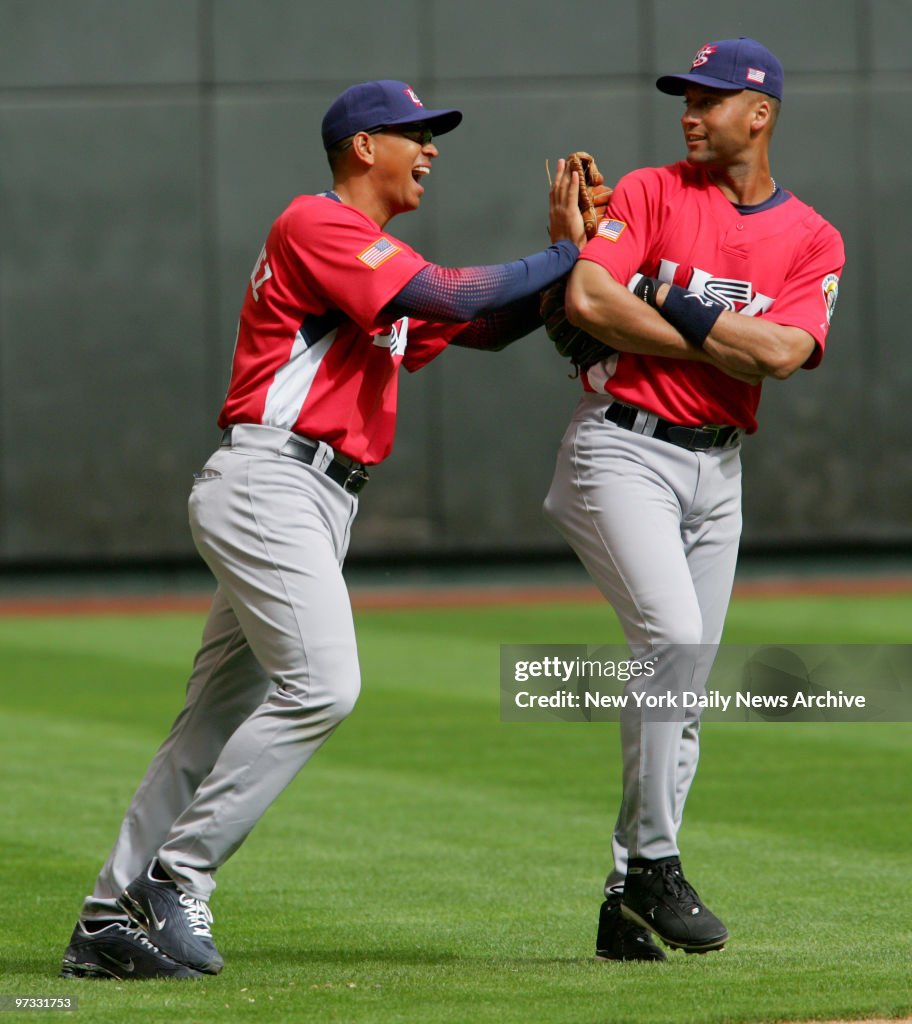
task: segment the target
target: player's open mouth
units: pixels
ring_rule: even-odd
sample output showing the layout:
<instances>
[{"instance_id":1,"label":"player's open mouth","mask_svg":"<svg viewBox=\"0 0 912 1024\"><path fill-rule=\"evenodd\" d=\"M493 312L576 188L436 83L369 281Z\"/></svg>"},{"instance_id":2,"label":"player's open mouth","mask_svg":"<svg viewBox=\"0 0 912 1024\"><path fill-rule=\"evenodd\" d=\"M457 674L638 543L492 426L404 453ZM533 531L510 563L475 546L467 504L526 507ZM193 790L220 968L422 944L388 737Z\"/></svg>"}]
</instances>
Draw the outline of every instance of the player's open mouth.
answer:
<instances>
[{"instance_id":1,"label":"player's open mouth","mask_svg":"<svg viewBox=\"0 0 912 1024\"><path fill-rule=\"evenodd\" d=\"M417 182L424 176L430 174L430 167L422 165L413 168L412 173L413 179Z\"/></svg>"}]
</instances>

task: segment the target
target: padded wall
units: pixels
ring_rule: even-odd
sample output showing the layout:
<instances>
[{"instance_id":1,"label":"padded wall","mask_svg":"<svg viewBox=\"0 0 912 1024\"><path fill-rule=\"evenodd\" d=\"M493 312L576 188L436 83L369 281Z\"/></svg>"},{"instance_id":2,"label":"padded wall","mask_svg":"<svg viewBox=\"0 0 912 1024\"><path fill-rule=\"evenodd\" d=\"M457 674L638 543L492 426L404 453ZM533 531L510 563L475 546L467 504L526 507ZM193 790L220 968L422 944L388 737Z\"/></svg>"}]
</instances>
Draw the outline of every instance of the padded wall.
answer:
<instances>
[{"instance_id":1,"label":"padded wall","mask_svg":"<svg viewBox=\"0 0 912 1024\"><path fill-rule=\"evenodd\" d=\"M787 95L773 148L774 175L843 231L849 258L826 359L819 370L766 386L759 433L745 444L746 544L911 540L912 460L905 453L912 430L912 368L904 303L912 125L912 32L905 0L769 0L763 7L720 0L685 6L673 0L603 5L604 17L593 21L590 2L411 0L385 6L350 0L344 10L292 0L159 0L126 4L113 0L0 0L0 563L172 558L193 554L184 510L192 474L216 442L215 417L226 381L238 304L269 224L293 195L329 185L318 126L328 102L350 82L376 77L406 78L430 104L464 108L464 126L444 138L422 208L391 226L431 259L449 265L501 261L537 250L547 241L545 161L578 147L592 149L610 181L637 165L680 158L679 102L654 91L656 73L687 68L694 51L708 39L744 34L762 38L785 63ZM366 489L351 554L563 549L539 514L559 441L580 388L541 332L496 356L455 350L404 382L397 449Z\"/></svg>"}]
</instances>

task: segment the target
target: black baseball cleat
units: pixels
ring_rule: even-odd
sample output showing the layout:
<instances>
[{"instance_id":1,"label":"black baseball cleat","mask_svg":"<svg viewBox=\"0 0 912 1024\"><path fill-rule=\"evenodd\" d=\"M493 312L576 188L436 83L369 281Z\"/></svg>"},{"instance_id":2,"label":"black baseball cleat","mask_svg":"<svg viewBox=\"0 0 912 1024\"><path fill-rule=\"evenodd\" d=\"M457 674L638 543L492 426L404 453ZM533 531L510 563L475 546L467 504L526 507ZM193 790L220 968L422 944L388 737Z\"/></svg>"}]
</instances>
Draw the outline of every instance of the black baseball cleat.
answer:
<instances>
[{"instance_id":1,"label":"black baseball cleat","mask_svg":"<svg viewBox=\"0 0 912 1024\"><path fill-rule=\"evenodd\" d=\"M211 932L212 915L207 903L183 892L161 867L154 858L143 872L130 883L118 899L118 904L153 943L169 956L181 963L207 974L219 974L225 962L214 945Z\"/></svg>"},{"instance_id":2,"label":"black baseball cleat","mask_svg":"<svg viewBox=\"0 0 912 1024\"><path fill-rule=\"evenodd\" d=\"M625 918L621 912L621 898L619 894L613 894L608 896L601 906L596 945L596 959L615 961L666 961L666 955L653 941L648 930Z\"/></svg>"},{"instance_id":3,"label":"black baseball cleat","mask_svg":"<svg viewBox=\"0 0 912 1024\"><path fill-rule=\"evenodd\" d=\"M684 878L679 857L670 857L654 861L638 858L631 859L628 866L620 909L627 919L650 930L672 949L681 949L688 953L703 953L722 949L730 936L724 925L702 902L696 892Z\"/></svg>"},{"instance_id":4,"label":"black baseball cleat","mask_svg":"<svg viewBox=\"0 0 912 1024\"><path fill-rule=\"evenodd\" d=\"M182 979L203 977L201 973L167 956L150 941L143 932L118 920L95 921L78 921L64 955L60 977L129 980L160 979Z\"/></svg>"}]
</instances>

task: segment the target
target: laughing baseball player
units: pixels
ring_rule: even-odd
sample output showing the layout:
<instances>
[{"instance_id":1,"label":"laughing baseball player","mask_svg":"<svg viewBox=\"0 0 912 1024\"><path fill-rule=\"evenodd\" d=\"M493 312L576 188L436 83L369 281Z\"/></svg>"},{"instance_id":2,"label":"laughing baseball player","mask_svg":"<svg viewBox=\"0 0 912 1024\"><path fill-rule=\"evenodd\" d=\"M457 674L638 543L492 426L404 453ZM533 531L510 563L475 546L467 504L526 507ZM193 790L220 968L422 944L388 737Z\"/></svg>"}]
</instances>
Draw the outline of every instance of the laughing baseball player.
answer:
<instances>
[{"instance_id":1,"label":"laughing baseball player","mask_svg":"<svg viewBox=\"0 0 912 1024\"><path fill-rule=\"evenodd\" d=\"M396 419L398 370L421 368L450 344L494 350L540 326L538 290L569 273L585 237L577 196L578 177L560 161L550 198L550 247L525 259L494 266L448 269L432 264L384 229L393 216L417 209L438 150L432 139L455 128L463 118L458 110L427 110L407 83L384 79L350 87L331 105L322 122L322 137L334 178L330 191L297 197L274 223L251 274L241 312L229 390L220 415L221 445L197 477L189 502L193 540L219 583L181 712L142 781L70 940L61 969L65 977L185 978L220 972L224 962L213 941L210 902L217 870L239 848L260 817L352 709L361 687L351 608L341 569L368 468L383 461L391 450Z\"/></svg>"},{"instance_id":2,"label":"laughing baseball player","mask_svg":"<svg viewBox=\"0 0 912 1024\"><path fill-rule=\"evenodd\" d=\"M783 94L783 69L774 54L751 38L719 40L701 47L688 72L658 78L658 90L682 98L686 160L667 167L637 170L620 179L595 238L588 243L566 286L566 316L597 349L596 356L578 357L584 392L562 442L544 512L573 548L617 615L636 658L658 656L657 671L646 685L656 693L699 689L705 684L722 631L732 586L741 527L740 445L755 429L762 382L820 364L845 256L839 232L775 180L770 171L769 146ZM697 954L722 948L730 935L721 920L707 908L683 874L677 839L686 797L697 767L699 722L695 711L682 721L650 721L637 712L621 718L623 797L612 841L613 867L607 878L597 937L597 957L612 960L665 960L653 934L671 948Z\"/></svg>"}]
</instances>

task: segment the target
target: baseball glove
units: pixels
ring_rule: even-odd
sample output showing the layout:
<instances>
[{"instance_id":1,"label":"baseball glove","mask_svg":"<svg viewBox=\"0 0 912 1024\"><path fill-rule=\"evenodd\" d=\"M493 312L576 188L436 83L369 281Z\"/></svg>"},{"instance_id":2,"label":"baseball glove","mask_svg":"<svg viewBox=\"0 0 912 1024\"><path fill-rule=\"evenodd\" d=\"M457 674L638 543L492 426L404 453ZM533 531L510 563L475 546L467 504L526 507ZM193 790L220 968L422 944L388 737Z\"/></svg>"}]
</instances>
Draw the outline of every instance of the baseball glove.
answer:
<instances>
[{"instance_id":1,"label":"baseball glove","mask_svg":"<svg viewBox=\"0 0 912 1024\"><path fill-rule=\"evenodd\" d=\"M560 280L542 291L540 295L540 312L548 335L560 355L570 360L575 369L572 377L578 376L579 372L588 368L611 354L614 350L588 333L572 324L567 317L565 309L565 298L566 280Z\"/></svg>"},{"instance_id":2,"label":"baseball glove","mask_svg":"<svg viewBox=\"0 0 912 1024\"><path fill-rule=\"evenodd\" d=\"M540 293L540 311L547 333L561 356L569 358L575 369L574 377L608 355L614 350L567 320L564 304L566 280L560 280ZM578 205L582 215L587 239L591 239L597 232L600 212L607 204L613 189L604 185L604 179L591 155L583 151L577 151L568 155L567 162L569 172L576 171L579 177Z\"/></svg>"},{"instance_id":3,"label":"baseball glove","mask_svg":"<svg viewBox=\"0 0 912 1024\"><path fill-rule=\"evenodd\" d=\"M576 151L567 156L567 168L571 173L576 172L579 176L579 188L578 203L583 219L587 239L593 238L597 231L600 209L606 206L612 190L604 185L604 177L600 172L593 157L585 151Z\"/></svg>"}]
</instances>

